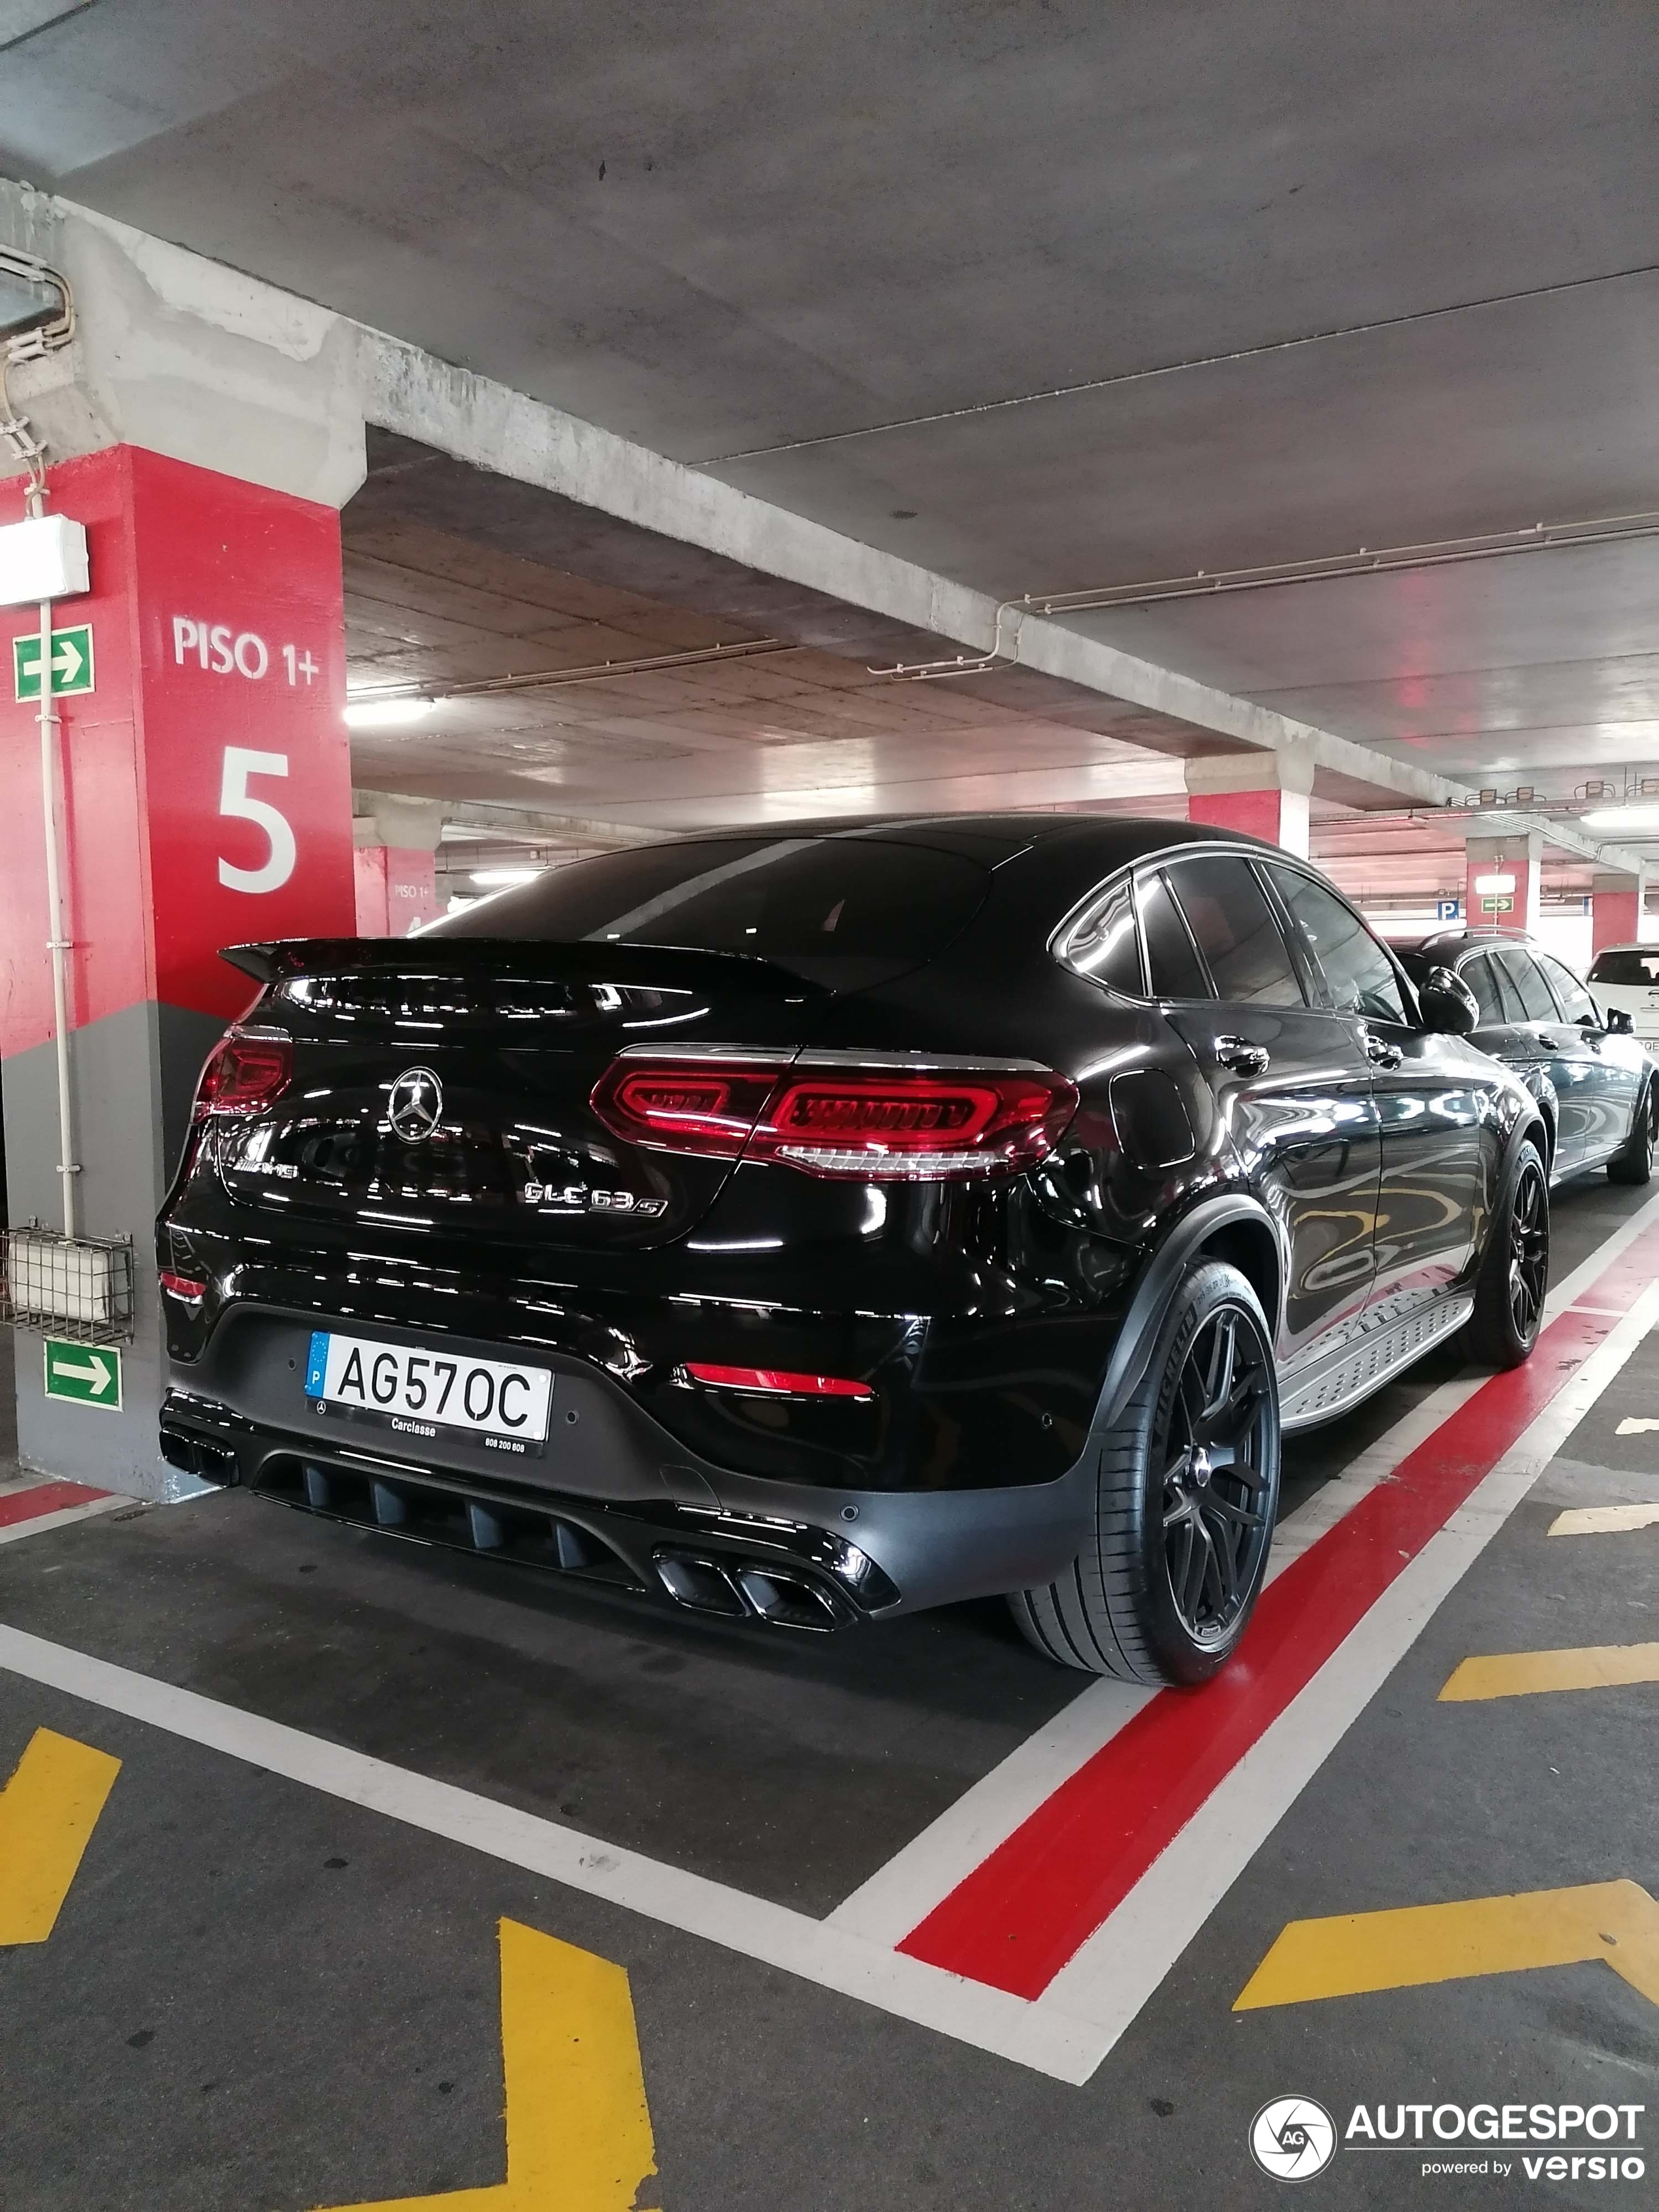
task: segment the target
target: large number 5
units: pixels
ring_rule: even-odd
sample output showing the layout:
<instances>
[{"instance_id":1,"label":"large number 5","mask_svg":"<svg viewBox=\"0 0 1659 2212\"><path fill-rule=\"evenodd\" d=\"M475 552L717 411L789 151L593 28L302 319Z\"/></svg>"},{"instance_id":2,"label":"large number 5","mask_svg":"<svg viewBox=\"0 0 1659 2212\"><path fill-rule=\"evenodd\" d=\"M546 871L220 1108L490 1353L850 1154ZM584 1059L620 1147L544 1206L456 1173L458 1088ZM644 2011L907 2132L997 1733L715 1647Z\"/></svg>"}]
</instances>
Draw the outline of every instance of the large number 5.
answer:
<instances>
[{"instance_id":1,"label":"large number 5","mask_svg":"<svg viewBox=\"0 0 1659 2212\"><path fill-rule=\"evenodd\" d=\"M290 823L274 805L250 795L248 780L253 775L288 776L288 755L228 746L224 751L220 805L221 815L252 821L263 830L270 842L270 854L264 866L255 869L240 869L221 857L218 865L219 881L227 887L248 893L266 893L281 888L292 876L297 860L296 841Z\"/></svg>"}]
</instances>

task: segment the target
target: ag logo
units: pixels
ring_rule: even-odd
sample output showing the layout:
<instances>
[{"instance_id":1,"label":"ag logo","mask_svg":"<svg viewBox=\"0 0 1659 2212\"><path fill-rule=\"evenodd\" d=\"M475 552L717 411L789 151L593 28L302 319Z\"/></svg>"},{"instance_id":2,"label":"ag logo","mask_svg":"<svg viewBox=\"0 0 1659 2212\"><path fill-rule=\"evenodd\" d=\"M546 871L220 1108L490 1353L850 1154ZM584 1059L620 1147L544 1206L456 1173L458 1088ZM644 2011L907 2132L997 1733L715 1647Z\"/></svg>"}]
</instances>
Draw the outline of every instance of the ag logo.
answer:
<instances>
[{"instance_id":1,"label":"ag logo","mask_svg":"<svg viewBox=\"0 0 1659 2212\"><path fill-rule=\"evenodd\" d=\"M1304 2181L1326 2169L1336 2154L1336 2129L1331 2116L1320 2104L1305 2097L1292 2095L1275 2099L1261 2108L1250 2125L1249 2143L1255 2162L1266 2174L1287 2182Z\"/></svg>"},{"instance_id":2,"label":"ag logo","mask_svg":"<svg viewBox=\"0 0 1659 2212\"><path fill-rule=\"evenodd\" d=\"M388 1117L392 1131L406 1142L417 1142L430 1137L440 1125L443 1104L443 1091L439 1078L428 1068L418 1066L405 1071L392 1086L388 1104Z\"/></svg>"}]
</instances>

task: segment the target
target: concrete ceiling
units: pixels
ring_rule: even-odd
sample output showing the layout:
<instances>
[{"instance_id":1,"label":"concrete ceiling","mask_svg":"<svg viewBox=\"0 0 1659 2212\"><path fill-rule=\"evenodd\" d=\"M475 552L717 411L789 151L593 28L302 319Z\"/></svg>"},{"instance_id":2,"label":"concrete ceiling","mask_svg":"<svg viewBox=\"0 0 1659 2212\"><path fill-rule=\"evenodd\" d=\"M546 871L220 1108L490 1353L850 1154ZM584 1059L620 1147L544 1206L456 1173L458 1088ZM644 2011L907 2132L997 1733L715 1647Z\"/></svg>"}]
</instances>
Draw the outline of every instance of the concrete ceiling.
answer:
<instances>
[{"instance_id":1,"label":"concrete ceiling","mask_svg":"<svg viewBox=\"0 0 1659 2212\"><path fill-rule=\"evenodd\" d=\"M585 5L295 0L264 11L222 0L93 0L14 41L0 66L0 167L323 301L775 501L997 595L1079 589L1659 508L1659 291L1652 1L1254 0L936 6ZM1076 617L1075 626L1159 663L1467 781L1532 783L1552 796L1659 763L1659 543L1638 540ZM583 814L648 797L660 823L820 805L988 804L982 777L1145 763L1148 732L1095 726L991 678L884 695L873 711L853 650L788 654L453 709L372 769L521 800L527 781ZM428 524L394 530L349 525L354 658L362 680L624 657L775 633L770 622L727 632L672 592L584 599L518 570L457 571Z\"/></svg>"}]
</instances>

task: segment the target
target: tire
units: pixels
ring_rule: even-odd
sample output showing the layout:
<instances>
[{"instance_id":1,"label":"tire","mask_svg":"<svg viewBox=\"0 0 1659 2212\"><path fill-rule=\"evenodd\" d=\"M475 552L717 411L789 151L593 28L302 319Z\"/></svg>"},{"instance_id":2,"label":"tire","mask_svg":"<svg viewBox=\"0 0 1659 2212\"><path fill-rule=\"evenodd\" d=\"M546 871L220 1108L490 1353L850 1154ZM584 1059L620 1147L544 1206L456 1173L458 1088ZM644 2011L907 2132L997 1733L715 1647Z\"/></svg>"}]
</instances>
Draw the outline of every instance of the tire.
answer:
<instances>
[{"instance_id":1,"label":"tire","mask_svg":"<svg viewBox=\"0 0 1659 2212\"><path fill-rule=\"evenodd\" d=\"M1271 1332L1252 1287L1239 1270L1216 1260L1198 1260L1186 1271L1168 1305L1145 1377L1100 1450L1094 1540L1054 1583L1012 1594L1008 1601L1023 1633L1043 1655L1067 1668L1143 1684L1199 1684L1216 1674L1239 1644L1264 1577L1279 1493L1280 1430Z\"/></svg>"},{"instance_id":2,"label":"tire","mask_svg":"<svg viewBox=\"0 0 1659 2212\"><path fill-rule=\"evenodd\" d=\"M1649 1183L1653 1170L1655 1099L1651 1081L1644 1090L1626 1146L1607 1164L1608 1180L1623 1185L1641 1186Z\"/></svg>"},{"instance_id":3,"label":"tire","mask_svg":"<svg viewBox=\"0 0 1659 2212\"><path fill-rule=\"evenodd\" d=\"M1538 1337L1548 1278L1549 1231L1547 1179L1539 1146L1530 1136L1517 1147L1506 1169L1486 1247L1476 1279L1474 1310L1464 1330L1465 1345L1472 1358L1500 1369L1519 1365L1529 1357Z\"/></svg>"}]
</instances>

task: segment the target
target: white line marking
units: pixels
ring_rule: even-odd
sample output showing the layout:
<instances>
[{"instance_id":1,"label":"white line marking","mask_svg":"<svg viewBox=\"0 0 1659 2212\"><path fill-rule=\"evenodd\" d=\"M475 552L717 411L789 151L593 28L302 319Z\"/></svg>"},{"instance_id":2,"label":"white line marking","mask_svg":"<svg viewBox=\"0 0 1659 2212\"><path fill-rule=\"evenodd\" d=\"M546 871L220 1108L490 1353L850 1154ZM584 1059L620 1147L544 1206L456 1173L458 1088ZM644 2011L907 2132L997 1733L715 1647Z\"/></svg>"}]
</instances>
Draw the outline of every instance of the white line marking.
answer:
<instances>
[{"instance_id":1,"label":"white line marking","mask_svg":"<svg viewBox=\"0 0 1659 2212\"><path fill-rule=\"evenodd\" d=\"M137 1502L130 1497L116 1494L81 1505L62 1508L0 1527L0 1544L14 1543L26 1538L110 1512L131 1507Z\"/></svg>"},{"instance_id":2,"label":"white line marking","mask_svg":"<svg viewBox=\"0 0 1659 2212\"><path fill-rule=\"evenodd\" d=\"M1566 1510L1559 1515L1547 1532L1551 1538L1629 1532L1659 1524L1659 1502Z\"/></svg>"},{"instance_id":3,"label":"white line marking","mask_svg":"<svg viewBox=\"0 0 1659 2212\"><path fill-rule=\"evenodd\" d=\"M823 1924L886 1946L896 1945L1035 1810L1158 1693L1153 1689L1103 1679L1094 1683L964 1794L830 1913Z\"/></svg>"},{"instance_id":4,"label":"white line marking","mask_svg":"<svg viewBox=\"0 0 1659 2212\"><path fill-rule=\"evenodd\" d=\"M1116 2042L1289 1808L1415 1641L1435 1612L1521 1503L1565 1439L1659 1319L1659 1282L1650 1286L1577 1373L1381 1597L1298 1696L1268 1728L1103 1925L1049 1984L1037 2008L1054 2002L1069 2019L1088 2019Z\"/></svg>"},{"instance_id":5,"label":"white line marking","mask_svg":"<svg viewBox=\"0 0 1659 2212\"><path fill-rule=\"evenodd\" d=\"M1615 1432L1618 1436L1644 1434L1659 1431L1659 1419L1644 1417L1625 1417L1619 1421Z\"/></svg>"},{"instance_id":6,"label":"white line marking","mask_svg":"<svg viewBox=\"0 0 1659 2212\"><path fill-rule=\"evenodd\" d=\"M871 1940L896 1945L1119 1731L1154 1692L1103 1680L1084 1690L1063 1711L974 1785L836 1907L826 1923ZM1490 1378L1476 1372L1441 1383L1281 1523L1275 1533L1267 1580L1271 1582L1382 1481ZM1647 1201L1553 1291L1547 1302L1546 1320L1553 1320L1659 1217L1659 1197Z\"/></svg>"},{"instance_id":7,"label":"white line marking","mask_svg":"<svg viewBox=\"0 0 1659 2212\"><path fill-rule=\"evenodd\" d=\"M1057 2006L1041 2014L1028 2002L859 1940L799 1912L475 1794L0 1624L0 1668L452 1842L464 1845L1075 2085L1087 2080L1103 2054L1099 2033L1069 2021Z\"/></svg>"}]
</instances>

